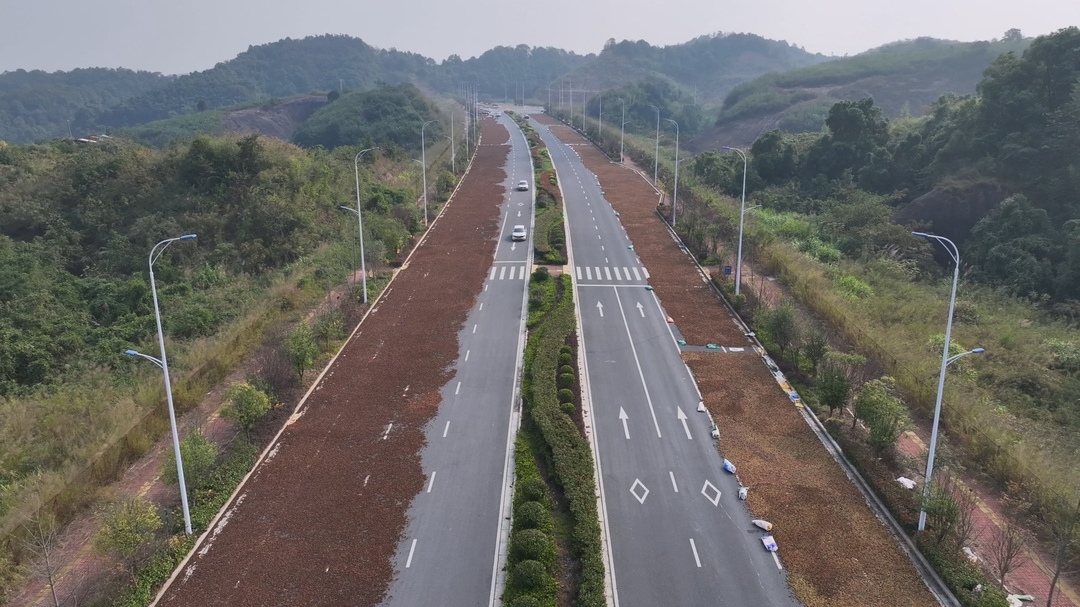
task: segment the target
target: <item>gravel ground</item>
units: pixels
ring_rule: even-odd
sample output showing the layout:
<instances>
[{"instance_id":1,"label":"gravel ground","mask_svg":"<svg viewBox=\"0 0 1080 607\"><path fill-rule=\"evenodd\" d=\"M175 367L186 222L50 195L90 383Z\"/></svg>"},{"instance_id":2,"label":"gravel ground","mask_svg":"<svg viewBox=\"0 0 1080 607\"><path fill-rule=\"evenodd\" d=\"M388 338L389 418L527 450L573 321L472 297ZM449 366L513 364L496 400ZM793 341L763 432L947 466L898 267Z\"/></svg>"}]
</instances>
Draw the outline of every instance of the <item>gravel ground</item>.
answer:
<instances>
[{"instance_id":1,"label":"gravel ground","mask_svg":"<svg viewBox=\"0 0 1080 607\"><path fill-rule=\"evenodd\" d=\"M451 369L458 351L457 336L480 290L495 247L509 133L494 121L481 121L483 140L471 170L445 212L307 402L300 417L285 430L272 453L246 484L233 506L163 598L161 605L299 606L304 605L378 605L393 579L393 559L412 498L422 490L424 477L420 465L424 424L435 415L440 402L439 389L451 379Z\"/></svg>"},{"instance_id":2,"label":"gravel ground","mask_svg":"<svg viewBox=\"0 0 1080 607\"><path fill-rule=\"evenodd\" d=\"M937 604L906 556L799 414L756 354L683 353L697 380L705 402L720 429L722 454L738 466L741 481L751 487L748 502L755 515L774 523L780 553L796 596L808 607L888 607L925 606ZM650 282L681 333L692 346L713 343L728 346L748 344L747 339L683 252L672 240L655 211L658 195L644 178L609 159L566 126L554 126L557 136L574 146L590 170L596 174L650 274ZM547 116L532 116L546 124L559 124Z\"/></svg>"}]
</instances>

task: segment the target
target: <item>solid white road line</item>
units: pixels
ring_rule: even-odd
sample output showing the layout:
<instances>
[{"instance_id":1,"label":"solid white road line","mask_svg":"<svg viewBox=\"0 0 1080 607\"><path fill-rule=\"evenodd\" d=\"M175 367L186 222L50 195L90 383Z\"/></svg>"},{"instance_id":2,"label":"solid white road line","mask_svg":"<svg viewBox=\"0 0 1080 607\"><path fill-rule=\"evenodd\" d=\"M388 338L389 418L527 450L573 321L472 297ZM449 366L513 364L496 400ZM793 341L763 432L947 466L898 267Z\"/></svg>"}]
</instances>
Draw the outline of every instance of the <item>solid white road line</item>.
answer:
<instances>
[{"instance_id":1,"label":"solid white road line","mask_svg":"<svg viewBox=\"0 0 1080 607\"><path fill-rule=\"evenodd\" d=\"M586 266L585 268L586 274L586 279L591 280L592 280L592 272L590 267Z\"/></svg>"},{"instance_id":2,"label":"solid white road line","mask_svg":"<svg viewBox=\"0 0 1080 607\"><path fill-rule=\"evenodd\" d=\"M392 428L393 424L393 422L389 423L386 429L382 438L382 440L386 440Z\"/></svg>"},{"instance_id":3,"label":"solid white road line","mask_svg":"<svg viewBox=\"0 0 1080 607\"><path fill-rule=\"evenodd\" d=\"M693 538L690 538L690 544L692 549L695 562L698 568L702 566L696 547L696 545Z\"/></svg>"},{"instance_id":4,"label":"solid white road line","mask_svg":"<svg viewBox=\"0 0 1080 607\"><path fill-rule=\"evenodd\" d=\"M637 267L633 267L632 269L635 277L635 280L641 280L641 276L640 275Z\"/></svg>"},{"instance_id":5,"label":"solid white road line","mask_svg":"<svg viewBox=\"0 0 1080 607\"><path fill-rule=\"evenodd\" d=\"M576 268L576 276L577 280L581 280L582 279L582 275L580 266Z\"/></svg>"},{"instance_id":6,"label":"solid white road line","mask_svg":"<svg viewBox=\"0 0 1080 607\"><path fill-rule=\"evenodd\" d=\"M782 570L783 568L776 552L771 552L771 554L777 566L778 570Z\"/></svg>"},{"instance_id":7,"label":"solid white road line","mask_svg":"<svg viewBox=\"0 0 1080 607\"><path fill-rule=\"evenodd\" d=\"M410 568L417 541L418 540L414 538L411 545L405 568ZM696 551L695 554L696 557Z\"/></svg>"},{"instance_id":8,"label":"solid white road line","mask_svg":"<svg viewBox=\"0 0 1080 607\"><path fill-rule=\"evenodd\" d=\"M634 343L633 342L633 336L629 328L628 323L617 288L613 290L615 294L620 312L629 341L632 353L643 389L645 393L647 403L650 410L658 437L662 438L662 436L656 416L653 404Z\"/></svg>"},{"instance_id":9,"label":"solid white road line","mask_svg":"<svg viewBox=\"0 0 1080 607\"><path fill-rule=\"evenodd\" d=\"M612 279L611 272L609 267L605 266L604 269L607 281Z\"/></svg>"},{"instance_id":10,"label":"solid white road line","mask_svg":"<svg viewBox=\"0 0 1080 607\"><path fill-rule=\"evenodd\" d=\"M506 271L506 266L501 266L500 269L499 276L499 280L500 280L504 279Z\"/></svg>"},{"instance_id":11,"label":"solid white road line","mask_svg":"<svg viewBox=\"0 0 1080 607\"><path fill-rule=\"evenodd\" d=\"M490 273L489 279L494 279L495 275L497 271L497 268L493 266Z\"/></svg>"},{"instance_id":12,"label":"solid white road line","mask_svg":"<svg viewBox=\"0 0 1080 607\"><path fill-rule=\"evenodd\" d=\"M678 493L679 491L673 471L669 471L669 474L673 488L674 492Z\"/></svg>"},{"instance_id":13,"label":"solid white road line","mask_svg":"<svg viewBox=\"0 0 1080 607\"><path fill-rule=\"evenodd\" d=\"M630 272L628 268L627 267L623 267L623 271L626 277L626 280L630 280Z\"/></svg>"},{"instance_id":14,"label":"solid white road line","mask_svg":"<svg viewBox=\"0 0 1080 607\"><path fill-rule=\"evenodd\" d=\"M622 280L618 267L614 267L614 272L616 281L617 280Z\"/></svg>"},{"instance_id":15,"label":"solid white road line","mask_svg":"<svg viewBox=\"0 0 1080 607\"><path fill-rule=\"evenodd\" d=\"M432 471L429 481L429 484L427 488L426 493L430 493L431 492L437 471Z\"/></svg>"}]
</instances>

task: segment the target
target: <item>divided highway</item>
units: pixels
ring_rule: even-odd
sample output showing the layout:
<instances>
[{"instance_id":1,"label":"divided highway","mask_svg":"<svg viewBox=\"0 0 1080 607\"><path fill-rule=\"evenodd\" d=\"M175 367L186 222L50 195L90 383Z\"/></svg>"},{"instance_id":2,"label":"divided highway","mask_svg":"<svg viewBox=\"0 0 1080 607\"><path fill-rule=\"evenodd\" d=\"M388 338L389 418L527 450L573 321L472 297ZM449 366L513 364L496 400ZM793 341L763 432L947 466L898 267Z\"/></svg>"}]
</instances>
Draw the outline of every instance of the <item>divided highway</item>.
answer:
<instances>
[{"instance_id":1,"label":"divided highway","mask_svg":"<svg viewBox=\"0 0 1080 607\"><path fill-rule=\"evenodd\" d=\"M571 146L561 142L547 127L533 121L553 159L565 201L567 238L579 315L586 398L591 402L594 444L597 451L605 522L611 552L610 571L613 605L622 607L668 605L792 606L798 604L790 595L780 560L765 550L747 509L737 498L738 486L733 476L725 472L705 413L698 412L700 397L658 297L647 286L649 275L592 173L587 170Z\"/></svg>"},{"instance_id":2,"label":"divided highway","mask_svg":"<svg viewBox=\"0 0 1080 607\"><path fill-rule=\"evenodd\" d=\"M514 243L509 236L514 225L523 224L531 229L533 212L532 165L528 144L512 120L504 116L499 119L510 132L511 151L505 167L507 195L502 207L498 245L485 284L458 336L460 347L453 380L443 388L439 411L425 430L426 446L421 459L427 479L424 492L415 497L408 513L409 524L394 561L395 579L383 604L390 606L444 605L465 606L492 605L501 593L504 578L505 546L509 523L512 474L510 453L517 430L520 366L524 345L524 309L532 259L530 242ZM512 188L520 179L529 181L529 191L518 191Z\"/></svg>"}]
</instances>

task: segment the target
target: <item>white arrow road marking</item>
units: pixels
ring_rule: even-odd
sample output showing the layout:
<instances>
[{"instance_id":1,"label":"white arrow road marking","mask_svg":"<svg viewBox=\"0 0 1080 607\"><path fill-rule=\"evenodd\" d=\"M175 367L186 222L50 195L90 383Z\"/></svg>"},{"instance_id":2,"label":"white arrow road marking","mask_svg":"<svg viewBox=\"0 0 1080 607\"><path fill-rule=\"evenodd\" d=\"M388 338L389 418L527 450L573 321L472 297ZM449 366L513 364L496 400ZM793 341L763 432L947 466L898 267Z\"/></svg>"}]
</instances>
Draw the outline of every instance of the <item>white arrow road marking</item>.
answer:
<instances>
[{"instance_id":1,"label":"white arrow road marking","mask_svg":"<svg viewBox=\"0 0 1080 607\"><path fill-rule=\"evenodd\" d=\"M597 308L601 317L603 317L604 316L602 303L598 301L597 304Z\"/></svg>"},{"instance_id":2,"label":"white arrow road marking","mask_svg":"<svg viewBox=\"0 0 1080 607\"><path fill-rule=\"evenodd\" d=\"M639 504L643 504L648 495L650 491L639 479L635 479L630 491L639 502ZM643 493L639 496L637 492L637 489L639 486Z\"/></svg>"},{"instance_id":3,"label":"white arrow road marking","mask_svg":"<svg viewBox=\"0 0 1080 607\"><path fill-rule=\"evenodd\" d=\"M522 216L521 215L521 211L519 210L517 214L518 217Z\"/></svg>"},{"instance_id":4,"label":"white arrow road marking","mask_svg":"<svg viewBox=\"0 0 1080 607\"><path fill-rule=\"evenodd\" d=\"M620 407L619 418L621 420L623 427L625 437L628 441L630 437L628 429L628 416L625 411L622 407Z\"/></svg>"},{"instance_id":5,"label":"white arrow road marking","mask_svg":"<svg viewBox=\"0 0 1080 607\"><path fill-rule=\"evenodd\" d=\"M516 250L516 242L513 242L511 246L511 250L513 251Z\"/></svg>"},{"instance_id":6,"label":"white arrow road marking","mask_svg":"<svg viewBox=\"0 0 1080 607\"><path fill-rule=\"evenodd\" d=\"M639 301L636 305L636 306L642 318L644 318L645 314L644 316L643 306Z\"/></svg>"},{"instance_id":7,"label":"white arrow road marking","mask_svg":"<svg viewBox=\"0 0 1080 607\"><path fill-rule=\"evenodd\" d=\"M669 471L669 475L671 480L674 492L679 492L679 490L674 476L673 471Z\"/></svg>"},{"instance_id":8,"label":"white arrow road marking","mask_svg":"<svg viewBox=\"0 0 1080 607\"><path fill-rule=\"evenodd\" d=\"M687 417L681 408L682 407L677 407L677 417L682 423L686 435L688 440L692 440L692 436L690 431L688 427Z\"/></svg>"},{"instance_id":9,"label":"white arrow road marking","mask_svg":"<svg viewBox=\"0 0 1080 607\"><path fill-rule=\"evenodd\" d=\"M710 481L706 480L700 493L715 506L718 506L718 504L721 494L720 490L714 485ZM707 491L710 489L715 492L715 496L711 497Z\"/></svg>"},{"instance_id":10,"label":"white arrow road marking","mask_svg":"<svg viewBox=\"0 0 1080 607\"><path fill-rule=\"evenodd\" d=\"M696 547L696 545L693 538L690 538L690 544L692 549L695 562L698 568L702 566Z\"/></svg>"}]
</instances>

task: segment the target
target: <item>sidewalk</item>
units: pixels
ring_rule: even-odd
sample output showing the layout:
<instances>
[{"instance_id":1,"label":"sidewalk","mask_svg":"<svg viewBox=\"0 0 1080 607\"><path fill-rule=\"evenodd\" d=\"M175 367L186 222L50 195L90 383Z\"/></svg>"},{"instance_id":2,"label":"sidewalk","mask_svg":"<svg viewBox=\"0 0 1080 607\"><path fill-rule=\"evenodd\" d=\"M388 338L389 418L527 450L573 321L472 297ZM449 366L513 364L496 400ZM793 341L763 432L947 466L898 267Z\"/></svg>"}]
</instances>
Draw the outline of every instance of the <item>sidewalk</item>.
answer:
<instances>
[{"instance_id":1,"label":"sidewalk","mask_svg":"<svg viewBox=\"0 0 1080 607\"><path fill-rule=\"evenodd\" d=\"M1035 607L1045 606L1053 573L1053 560L1049 555L1043 554L1036 548L1027 548L1018 559L1014 568L1007 576L1006 587L1010 593L1035 596L1035 602L1026 604ZM964 484L978 496L978 509L974 512L975 538L970 548L978 556L985 558L986 546L996 529L1002 525L1001 516L1002 507L997 497L978 487ZM1080 592L1062 576L1058 581L1052 607L1080 607ZM903 455L925 461L928 450L923 440L912 431L907 431L900 438L898 449Z\"/></svg>"}]
</instances>

